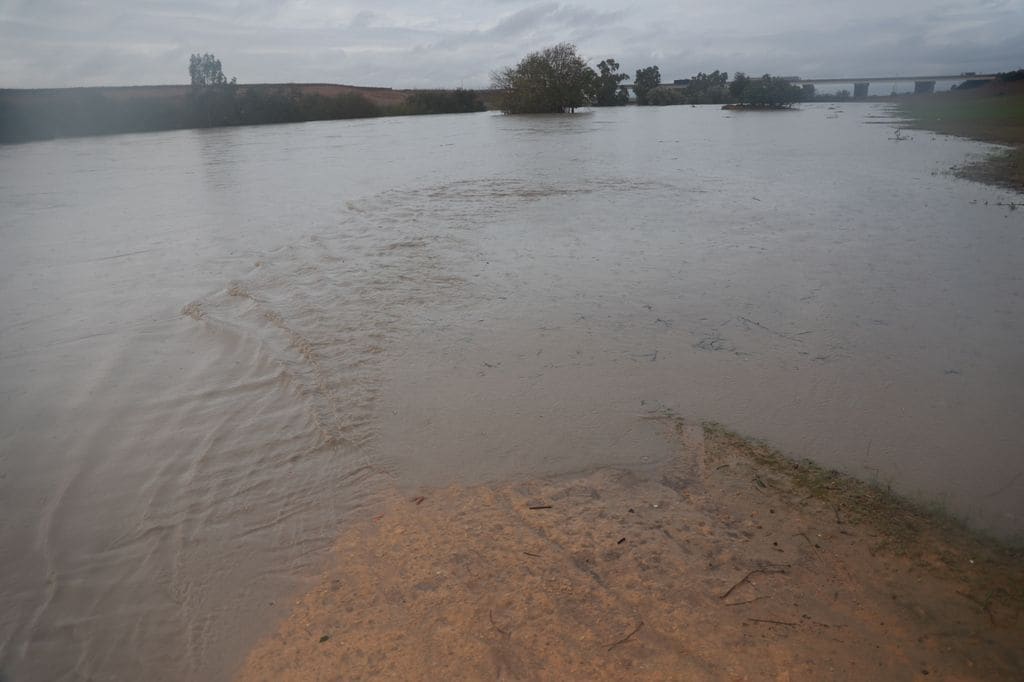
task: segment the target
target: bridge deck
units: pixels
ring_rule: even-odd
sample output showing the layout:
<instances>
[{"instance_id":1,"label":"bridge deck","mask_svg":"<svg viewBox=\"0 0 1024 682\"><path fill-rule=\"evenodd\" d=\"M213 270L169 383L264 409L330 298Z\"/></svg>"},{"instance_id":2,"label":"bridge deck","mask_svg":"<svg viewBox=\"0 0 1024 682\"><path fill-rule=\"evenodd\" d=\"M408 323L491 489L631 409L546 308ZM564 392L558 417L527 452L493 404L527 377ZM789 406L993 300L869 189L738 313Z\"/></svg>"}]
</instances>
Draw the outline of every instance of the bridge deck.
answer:
<instances>
[{"instance_id":1,"label":"bridge deck","mask_svg":"<svg viewBox=\"0 0 1024 682\"><path fill-rule=\"evenodd\" d=\"M860 82L906 82L929 81L955 81L978 80L994 80L998 74L961 74L959 75L922 76L887 76L865 77L833 78L802 78L793 82L797 83L822 84L840 84Z\"/></svg>"}]
</instances>

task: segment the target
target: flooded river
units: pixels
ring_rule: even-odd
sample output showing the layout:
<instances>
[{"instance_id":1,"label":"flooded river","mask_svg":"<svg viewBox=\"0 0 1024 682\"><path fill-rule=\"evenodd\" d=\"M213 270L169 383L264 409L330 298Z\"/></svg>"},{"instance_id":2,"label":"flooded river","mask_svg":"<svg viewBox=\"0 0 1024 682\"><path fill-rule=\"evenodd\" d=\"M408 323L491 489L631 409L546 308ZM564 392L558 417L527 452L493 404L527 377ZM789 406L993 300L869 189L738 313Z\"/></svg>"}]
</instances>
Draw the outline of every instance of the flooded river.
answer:
<instances>
[{"instance_id":1,"label":"flooded river","mask_svg":"<svg viewBox=\"0 0 1024 682\"><path fill-rule=\"evenodd\" d=\"M1003 537L1019 537L1024 527L1024 210L1011 210L1019 195L953 178L943 171L989 149L976 143L919 132L899 141L880 107L851 104L775 113L724 112L712 107L624 108L562 117L438 116L70 139L0 149L0 679L228 679L255 637L268 632L321 561L347 517L369 513L378 490L579 471L601 465L645 466L665 460L672 448L648 416L668 413L714 419L799 455L940 504Z\"/></svg>"}]
</instances>

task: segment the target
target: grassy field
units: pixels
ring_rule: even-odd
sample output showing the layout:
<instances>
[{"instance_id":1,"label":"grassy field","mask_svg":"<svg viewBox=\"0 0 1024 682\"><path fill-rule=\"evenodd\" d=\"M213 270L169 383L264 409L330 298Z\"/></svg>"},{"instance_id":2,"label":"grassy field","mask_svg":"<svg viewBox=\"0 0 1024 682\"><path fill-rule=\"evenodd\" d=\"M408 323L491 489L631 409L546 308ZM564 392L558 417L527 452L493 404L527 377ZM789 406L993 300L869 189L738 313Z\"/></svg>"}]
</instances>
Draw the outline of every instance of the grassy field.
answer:
<instances>
[{"instance_id":1,"label":"grassy field","mask_svg":"<svg viewBox=\"0 0 1024 682\"><path fill-rule=\"evenodd\" d=\"M398 90L334 84L240 84L236 86L197 89L184 85L14 90L0 89L0 144L67 137L224 126L251 125L398 115L461 113L482 110L484 105L474 92L462 90Z\"/></svg>"},{"instance_id":2,"label":"grassy field","mask_svg":"<svg viewBox=\"0 0 1024 682\"><path fill-rule=\"evenodd\" d=\"M994 155L984 162L971 164L954 169L958 175L985 182L1003 185L1024 191L1024 80L1009 83L995 82L982 88L960 92L956 91L928 96L909 96L896 99L900 112L911 122L911 127L930 130L1006 145L1012 148Z\"/></svg>"}]
</instances>

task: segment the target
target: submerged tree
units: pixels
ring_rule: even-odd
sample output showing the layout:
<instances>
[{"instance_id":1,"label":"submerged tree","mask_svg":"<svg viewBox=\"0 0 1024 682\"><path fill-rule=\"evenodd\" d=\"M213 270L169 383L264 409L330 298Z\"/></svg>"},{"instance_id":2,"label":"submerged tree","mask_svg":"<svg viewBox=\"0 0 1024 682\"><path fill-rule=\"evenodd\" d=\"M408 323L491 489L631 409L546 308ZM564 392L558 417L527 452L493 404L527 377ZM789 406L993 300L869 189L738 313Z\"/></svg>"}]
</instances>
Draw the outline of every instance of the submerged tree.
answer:
<instances>
[{"instance_id":1,"label":"submerged tree","mask_svg":"<svg viewBox=\"0 0 1024 682\"><path fill-rule=\"evenodd\" d=\"M648 103L647 95L652 90L660 85L661 81L661 77L659 67L655 65L636 70L636 76L634 80L634 90L637 99L637 103L643 105Z\"/></svg>"},{"instance_id":2,"label":"submerged tree","mask_svg":"<svg viewBox=\"0 0 1024 682\"><path fill-rule=\"evenodd\" d=\"M788 107L804 98L804 93L802 88L783 78L766 74L758 79L750 79L746 84L743 89L734 95L737 102L747 106L767 108L779 108Z\"/></svg>"},{"instance_id":3,"label":"submerged tree","mask_svg":"<svg viewBox=\"0 0 1024 682\"><path fill-rule=\"evenodd\" d=\"M595 95L596 77L594 72L576 52L575 44L562 43L528 55L514 67L508 67L492 74L493 87L502 91L501 110L508 114L573 112L576 108L588 105Z\"/></svg>"},{"instance_id":4,"label":"submerged tree","mask_svg":"<svg viewBox=\"0 0 1024 682\"><path fill-rule=\"evenodd\" d=\"M728 86L728 73L716 70L709 74L701 72L692 78L685 88L685 102L691 104L720 104L728 101L730 93Z\"/></svg>"},{"instance_id":5,"label":"submerged tree","mask_svg":"<svg viewBox=\"0 0 1024 682\"><path fill-rule=\"evenodd\" d=\"M600 61L597 74L595 104L599 106L612 106L623 105L628 102L628 96L625 90L620 87L621 82L629 79L628 74L619 73L620 64L611 58Z\"/></svg>"},{"instance_id":6,"label":"submerged tree","mask_svg":"<svg viewBox=\"0 0 1024 682\"><path fill-rule=\"evenodd\" d=\"M206 53L201 55L195 54L190 55L189 70L192 88L190 95L191 125L198 127L208 127L230 125L236 125L242 120L236 95L236 78L231 78L229 82L224 75L221 63L213 54Z\"/></svg>"},{"instance_id":7,"label":"submerged tree","mask_svg":"<svg viewBox=\"0 0 1024 682\"><path fill-rule=\"evenodd\" d=\"M653 106L658 106L677 105L685 103L685 94L682 88L676 86L666 85L661 85L645 92L645 104Z\"/></svg>"},{"instance_id":8,"label":"submerged tree","mask_svg":"<svg viewBox=\"0 0 1024 682\"><path fill-rule=\"evenodd\" d=\"M736 72L733 79L728 86L730 95L732 99L737 100L741 94L751 81L750 77L743 72Z\"/></svg>"}]
</instances>

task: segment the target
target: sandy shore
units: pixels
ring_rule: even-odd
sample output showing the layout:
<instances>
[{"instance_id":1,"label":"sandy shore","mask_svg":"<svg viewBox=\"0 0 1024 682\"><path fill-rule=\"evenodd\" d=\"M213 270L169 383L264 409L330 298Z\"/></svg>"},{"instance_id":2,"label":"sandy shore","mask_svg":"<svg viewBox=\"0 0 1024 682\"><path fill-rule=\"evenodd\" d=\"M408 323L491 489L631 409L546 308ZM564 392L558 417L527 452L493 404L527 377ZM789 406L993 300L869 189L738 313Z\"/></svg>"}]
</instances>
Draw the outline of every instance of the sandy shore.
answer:
<instances>
[{"instance_id":1,"label":"sandy shore","mask_svg":"<svg viewBox=\"0 0 1024 682\"><path fill-rule=\"evenodd\" d=\"M679 455L671 465L647 473L606 469L572 477L395 493L380 514L346 529L338 542L334 562L278 629L251 652L238 680L481 679L538 680L837 680L1004 680L1024 678L1024 563L1019 554L992 545L867 485L783 458L765 446L745 441L713 425L691 425L666 417L666 436L679 441Z\"/></svg>"}]
</instances>

